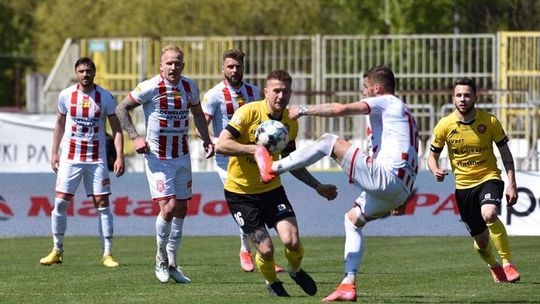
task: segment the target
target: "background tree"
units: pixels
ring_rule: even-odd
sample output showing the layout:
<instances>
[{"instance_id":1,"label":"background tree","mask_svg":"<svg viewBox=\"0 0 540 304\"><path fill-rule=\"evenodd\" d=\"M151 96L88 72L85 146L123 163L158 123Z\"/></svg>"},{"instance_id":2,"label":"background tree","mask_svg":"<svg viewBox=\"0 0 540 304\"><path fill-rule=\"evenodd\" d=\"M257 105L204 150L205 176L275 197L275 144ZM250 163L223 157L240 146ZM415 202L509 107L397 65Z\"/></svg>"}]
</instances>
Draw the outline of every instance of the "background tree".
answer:
<instances>
[{"instance_id":1,"label":"background tree","mask_svg":"<svg viewBox=\"0 0 540 304\"><path fill-rule=\"evenodd\" d=\"M114 0L50 0L46 1L28 0L0 0L0 105L15 105L17 100L21 100L24 89L16 93L17 74L34 71L48 74L66 38L115 37L131 37L259 35L304 35L321 34L325 35L448 33L492 33L502 30L540 30L538 19L540 12L540 1L536 0L374 0L247 0Z\"/></svg>"}]
</instances>

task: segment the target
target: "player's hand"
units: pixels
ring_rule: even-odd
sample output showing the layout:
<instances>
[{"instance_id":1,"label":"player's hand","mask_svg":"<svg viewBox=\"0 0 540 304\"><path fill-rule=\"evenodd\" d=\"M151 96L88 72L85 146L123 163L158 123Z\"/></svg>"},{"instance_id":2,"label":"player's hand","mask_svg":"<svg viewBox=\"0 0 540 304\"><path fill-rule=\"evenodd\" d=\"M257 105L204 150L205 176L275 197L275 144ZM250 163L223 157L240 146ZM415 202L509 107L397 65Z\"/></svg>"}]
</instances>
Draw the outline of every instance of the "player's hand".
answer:
<instances>
[{"instance_id":1,"label":"player's hand","mask_svg":"<svg viewBox=\"0 0 540 304\"><path fill-rule=\"evenodd\" d=\"M323 197L330 201L335 199L337 197L338 193L337 188L335 185L327 184L321 184L316 187L316 189L317 193Z\"/></svg>"},{"instance_id":2,"label":"player's hand","mask_svg":"<svg viewBox=\"0 0 540 304\"><path fill-rule=\"evenodd\" d=\"M440 182L444 181L446 175L448 175L448 174L447 170L438 168L433 173L433 174L438 182Z\"/></svg>"},{"instance_id":3,"label":"player's hand","mask_svg":"<svg viewBox=\"0 0 540 304\"><path fill-rule=\"evenodd\" d=\"M51 158L51 166L52 170L56 173L58 172L59 162L59 155L57 153L53 153L52 157Z\"/></svg>"},{"instance_id":4,"label":"player's hand","mask_svg":"<svg viewBox=\"0 0 540 304\"><path fill-rule=\"evenodd\" d=\"M215 153L215 145L211 142L204 142L203 145L204 149L206 153L206 157L207 159L213 157Z\"/></svg>"},{"instance_id":5,"label":"player's hand","mask_svg":"<svg viewBox=\"0 0 540 304\"><path fill-rule=\"evenodd\" d=\"M294 105L293 105L289 107L289 118L293 120L297 120L300 117L298 111L298 107Z\"/></svg>"},{"instance_id":6,"label":"player's hand","mask_svg":"<svg viewBox=\"0 0 540 304\"><path fill-rule=\"evenodd\" d=\"M508 206L512 206L517 203L518 196L516 186L514 185L509 185L506 190L506 194L505 194Z\"/></svg>"},{"instance_id":7,"label":"player's hand","mask_svg":"<svg viewBox=\"0 0 540 304\"><path fill-rule=\"evenodd\" d=\"M125 171L124 161L123 157L117 157L114 163L113 171L116 177L119 177L123 175Z\"/></svg>"},{"instance_id":8,"label":"player's hand","mask_svg":"<svg viewBox=\"0 0 540 304\"><path fill-rule=\"evenodd\" d=\"M148 144L145 139L139 136L134 139L133 140L133 144L135 149L138 154L146 154L150 152L150 148Z\"/></svg>"}]
</instances>

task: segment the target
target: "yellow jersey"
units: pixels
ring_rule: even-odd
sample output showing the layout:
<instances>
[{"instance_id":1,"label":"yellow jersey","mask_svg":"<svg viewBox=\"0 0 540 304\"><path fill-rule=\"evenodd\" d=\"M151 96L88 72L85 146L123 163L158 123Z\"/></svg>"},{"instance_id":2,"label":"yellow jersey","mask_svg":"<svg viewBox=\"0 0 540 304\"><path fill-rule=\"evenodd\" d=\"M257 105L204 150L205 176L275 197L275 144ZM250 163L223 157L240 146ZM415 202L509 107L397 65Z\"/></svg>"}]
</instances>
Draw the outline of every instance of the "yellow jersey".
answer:
<instances>
[{"instance_id":1,"label":"yellow jersey","mask_svg":"<svg viewBox=\"0 0 540 304\"><path fill-rule=\"evenodd\" d=\"M476 109L475 119L467 123L459 121L455 112L441 119L435 127L432 135L431 152L440 153L443 149L446 143L448 147L448 153L453 171L456 178L456 189L466 189L471 188L491 179L501 179L500 174L501 172L497 166L497 161L493 151L493 142L499 147L504 145L508 142L508 138L505 133L498 119L493 115L481 110Z\"/></svg>"},{"instance_id":2,"label":"yellow jersey","mask_svg":"<svg viewBox=\"0 0 540 304\"><path fill-rule=\"evenodd\" d=\"M245 194L254 194L266 192L272 190L282 185L279 176L268 184L265 184L260 181L260 172L253 155L239 155L237 156L231 156L229 160L227 177L225 185L225 189L231 192ZM270 112L265 99L247 104L237 109L231 119L227 128L231 127L238 132L236 139L237 142L243 144L256 144L255 134L258 127L262 122L270 120ZM288 118L289 112L285 108L280 121L288 128L289 142L287 148L293 146L298 133L298 122ZM274 161L279 158L279 152L273 154Z\"/></svg>"}]
</instances>

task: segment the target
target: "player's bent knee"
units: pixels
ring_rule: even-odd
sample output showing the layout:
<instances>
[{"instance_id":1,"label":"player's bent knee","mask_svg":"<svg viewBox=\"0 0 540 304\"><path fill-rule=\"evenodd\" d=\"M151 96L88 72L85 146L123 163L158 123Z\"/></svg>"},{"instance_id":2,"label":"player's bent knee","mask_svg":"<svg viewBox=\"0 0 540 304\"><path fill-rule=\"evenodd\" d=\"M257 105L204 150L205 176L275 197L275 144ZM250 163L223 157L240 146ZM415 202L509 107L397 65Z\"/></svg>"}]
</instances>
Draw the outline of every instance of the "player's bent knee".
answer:
<instances>
[{"instance_id":1,"label":"player's bent knee","mask_svg":"<svg viewBox=\"0 0 540 304\"><path fill-rule=\"evenodd\" d=\"M327 155L331 155L334 146L339 137L337 135L329 133L324 133L323 135L316 140L316 144L313 146L316 148L320 151Z\"/></svg>"},{"instance_id":2,"label":"player's bent knee","mask_svg":"<svg viewBox=\"0 0 540 304\"><path fill-rule=\"evenodd\" d=\"M358 227L363 227L368 221L363 214L361 208L358 206L354 206L346 215L346 216L351 223Z\"/></svg>"}]
</instances>

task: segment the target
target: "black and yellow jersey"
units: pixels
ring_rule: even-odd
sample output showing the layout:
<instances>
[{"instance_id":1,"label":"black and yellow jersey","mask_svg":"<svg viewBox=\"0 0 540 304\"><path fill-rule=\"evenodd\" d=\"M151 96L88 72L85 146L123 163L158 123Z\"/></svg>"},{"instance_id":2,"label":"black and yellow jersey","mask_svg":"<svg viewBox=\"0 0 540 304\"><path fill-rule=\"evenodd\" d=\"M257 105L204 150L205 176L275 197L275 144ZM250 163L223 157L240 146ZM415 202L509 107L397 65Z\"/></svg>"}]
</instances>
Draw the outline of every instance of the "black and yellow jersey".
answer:
<instances>
[{"instance_id":1,"label":"black and yellow jersey","mask_svg":"<svg viewBox=\"0 0 540 304\"><path fill-rule=\"evenodd\" d=\"M225 189L230 192L246 194L255 194L270 191L282 185L279 176L268 184L265 184L260 181L260 173L253 155L239 155L230 157L228 165L228 170ZM263 122L271 119L270 112L265 99L247 104L239 108L234 114L226 128L235 136L237 142L243 144L255 144L255 134L259 125ZM288 128L289 142L288 148L293 146L298 133L298 122L288 118L289 113L286 108L283 113L280 121ZM279 157L279 153L274 153L273 157L276 161Z\"/></svg>"},{"instance_id":2,"label":"black and yellow jersey","mask_svg":"<svg viewBox=\"0 0 540 304\"><path fill-rule=\"evenodd\" d=\"M441 119L435 127L432 136L431 151L439 153L443 150L445 143L448 147L448 152L452 168L456 178L456 189L467 189L473 187L491 179L501 179L501 172L497 166L497 161L493 149L493 142L499 147L504 145L509 141L499 121L495 116L484 111L476 109L475 119L467 123L459 121L455 112Z\"/></svg>"}]
</instances>

